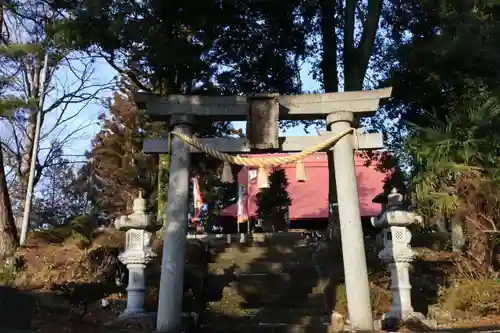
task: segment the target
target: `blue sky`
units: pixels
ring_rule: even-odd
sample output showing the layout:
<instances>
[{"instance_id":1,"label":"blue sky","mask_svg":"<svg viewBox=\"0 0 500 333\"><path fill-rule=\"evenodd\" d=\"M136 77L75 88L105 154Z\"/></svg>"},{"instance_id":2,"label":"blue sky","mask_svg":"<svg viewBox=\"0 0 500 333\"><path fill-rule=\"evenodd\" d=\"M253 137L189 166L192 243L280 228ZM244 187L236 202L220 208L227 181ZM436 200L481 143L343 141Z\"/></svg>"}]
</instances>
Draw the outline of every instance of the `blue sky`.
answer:
<instances>
[{"instance_id":1,"label":"blue sky","mask_svg":"<svg viewBox=\"0 0 500 333\"><path fill-rule=\"evenodd\" d=\"M82 103L71 105L66 112L69 115L80 112L77 118L72 122L70 126L61 133L63 137L80 126L85 128L76 135L64 148L65 155L74 156L77 158L69 158L69 160L84 160L77 157L82 154L91 147L91 141L96 132L100 129L98 118L99 114L105 112L105 107L99 101L95 101L89 105ZM109 83L113 81L117 74L103 59L97 59L94 65L94 73L92 76L92 84L105 86ZM99 92L96 97L101 99L111 97L113 92L110 88ZM47 127L51 125L51 119L47 119L43 124ZM90 93L96 92L96 89L91 89Z\"/></svg>"},{"instance_id":2,"label":"blue sky","mask_svg":"<svg viewBox=\"0 0 500 333\"><path fill-rule=\"evenodd\" d=\"M69 114L80 112L78 116L62 134L61 137L63 137L72 130L84 125L85 129L79 132L77 136L71 140L69 144L65 145L63 154L67 155L69 160L74 161L84 160L84 158L78 155L83 155L91 146L91 141L96 132L100 129L98 118L99 115L106 111L106 107L98 101L94 101L93 103L89 104L82 103L71 105L66 112ZM98 84L106 85L108 83L113 81L117 74L103 59L97 59L94 65L94 72L92 81ZM113 92L110 88L100 92L97 97L102 99L111 97ZM43 126L49 128L52 124L51 119L47 119ZM94 88L91 93L97 91Z\"/></svg>"}]
</instances>

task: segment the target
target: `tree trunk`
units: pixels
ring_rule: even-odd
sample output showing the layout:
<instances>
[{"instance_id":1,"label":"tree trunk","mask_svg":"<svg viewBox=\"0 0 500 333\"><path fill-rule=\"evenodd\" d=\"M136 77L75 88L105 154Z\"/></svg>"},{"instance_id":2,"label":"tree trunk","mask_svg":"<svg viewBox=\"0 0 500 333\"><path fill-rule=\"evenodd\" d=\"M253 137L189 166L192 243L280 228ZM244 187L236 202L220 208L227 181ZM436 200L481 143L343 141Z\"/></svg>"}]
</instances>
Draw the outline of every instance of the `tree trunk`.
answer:
<instances>
[{"instance_id":1,"label":"tree trunk","mask_svg":"<svg viewBox=\"0 0 500 333\"><path fill-rule=\"evenodd\" d=\"M367 12L365 21L362 23L363 28L361 37L356 47L354 39L356 22L355 21L355 13L357 0L347 0L345 7L344 46L344 91L350 91L361 90L372 53L382 9L382 0L368 0Z\"/></svg>"},{"instance_id":2,"label":"tree trunk","mask_svg":"<svg viewBox=\"0 0 500 333\"><path fill-rule=\"evenodd\" d=\"M266 217L262 222L262 228L264 233L270 233L274 232L274 224L273 217Z\"/></svg>"},{"instance_id":3,"label":"tree trunk","mask_svg":"<svg viewBox=\"0 0 500 333\"><path fill-rule=\"evenodd\" d=\"M3 259L13 254L17 247L18 243L18 238L10 201L3 161L3 153L0 147L0 221L0 258Z\"/></svg>"},{"instance_id":4,"label":"tree trunk","mask_svg":"<svg viewBox=\"0 0 500 333\"><path fill-rule=\"evenodd\" d=\"M284 212L280 211L278 211L273 213L273 226L274 232L282 231L286 231L288 229Z\"/></svg>"},{"instance_id":5,"label":"tree trunk","mask_svg":"<svg viewBox=\"0 0 500 333\"><path fill-rule=\"evenodd\" d=\"M336 1L320 1L321 28L323 49L323 53L321 65L323 86L324 92L338 92L337 51L336 21L335 18L336 10ZM340 235L339 228L339 222L337 202L336 180L335 179L333 151L331 150L327 152L329 176L329 220L327 230L327 236L330 240Z\"/></svg>"},{"instance_id":6,"label":"tree trunk","mask_svg":"<svg viewBox=\"0 0 500 333\"><path fill-rule=\"evenodd\" d=\"M22 156L19 178L18 180L21 188L21 198L19 202L19 211L23 214L25 209L27 190L28 182L31 165L32 158L36 158L33 151L34 144L34 140L36 128L36 116L32 115L29 119L26 131L26 135L24 147L25 147L24 153ZM19 233L22 228L22 218L15 218L15 225ZM32 110L32 114L36 114L36 110Z\"/></svg>"},{"instance_id":7,"label":"tree trunk","mask_svg":"<svg viewBox=\"0 0 500 333\"><path fill-rule=\"evenodd\" d=\"M492 270L492 256L491 245L489 239L488 234L484 232L480 225L478 225L480 218L476 215L471 218L466 218L465 223L467 234L468 251L471 258L475 261L476 267L476 273L480 275L489 277Z\"/></svg>"},{"instance_id":8,"label":"tree trunk","mask_svg":"<svg viewBox=\"0 0 500 333\"><path fill-rule=\"evenodd\" d=\"M355 20L355 13L357 0L347 0L345 4L344 13L345 20L344 31L344 45L343 54L344 76L344 90L348 91L361 90L372 52L381 13L382 0L369 0L366 19L363 23L363 31L357 47L354 41L356 21ZM338 64L337 53L338 50L336 28L337 24L336 20L337 4L336 0L325 0L320 2L321 30L323 46L323 52L321 66L324 92L338 92L338 72L337 68ZM328 231L329 236L340 234L339 229L339 219L338 215L336 183L334 170L333 151L328 151L328 157L329 179L329 199L330 211Z\"/></svg>"}]
</instances>

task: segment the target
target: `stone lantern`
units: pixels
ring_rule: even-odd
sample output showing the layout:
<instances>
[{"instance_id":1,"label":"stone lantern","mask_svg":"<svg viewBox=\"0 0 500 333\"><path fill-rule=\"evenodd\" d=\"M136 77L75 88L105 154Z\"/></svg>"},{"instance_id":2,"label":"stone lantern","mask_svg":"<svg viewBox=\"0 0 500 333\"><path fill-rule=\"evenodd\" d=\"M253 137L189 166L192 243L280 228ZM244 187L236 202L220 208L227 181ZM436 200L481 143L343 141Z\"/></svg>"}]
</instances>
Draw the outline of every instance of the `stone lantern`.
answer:
<instances>
[{"instance_id":1,"label":"stone lantern","mask_svg":"<svg viewBox=\"0 0 500 333\"><path fill-rule=\"evenodd\" d=\"M127 290L127 308L119 318L128 318L138 316L145 314L145 310L144 306L146 289L145 278L145 271L146 265L152 261L156 256L152 249L151 244L153 233L158 230L161 226L156 219L151 217L146 211L146 201L142 196L142 191L133 203L133 213L130 215L122 216L115 221L115 227L120 230L126 231L125 251L119 255L119 260L125 264L129 272L129 278Z\"/></svg>"},{"instance_id":2,"label":"stone lantern","mask_svg":"<svg viewBox=\"0 0 500 333\"><path fill-rule=\"evenodd\" d=\"M422 223L422 218L414 212L410 212L403 204L403 195L394 188L387 197L380 215L371 219L372 225L383 230L383 242L384 248L379 254L379 258L384 262L388 264L391 272L392 307L390 312L384 314L381 323L383 327L391 326L396 323L410 319L416 319L424 322L431 327L430 322L424 320L423 314L415 312L412 306L411 295L411 287L409 275L409 267L414 258L414 252L410 247L411 235L410 226ZM380 194L376 199L380 202Z\"/></svg>"}]
</instances>

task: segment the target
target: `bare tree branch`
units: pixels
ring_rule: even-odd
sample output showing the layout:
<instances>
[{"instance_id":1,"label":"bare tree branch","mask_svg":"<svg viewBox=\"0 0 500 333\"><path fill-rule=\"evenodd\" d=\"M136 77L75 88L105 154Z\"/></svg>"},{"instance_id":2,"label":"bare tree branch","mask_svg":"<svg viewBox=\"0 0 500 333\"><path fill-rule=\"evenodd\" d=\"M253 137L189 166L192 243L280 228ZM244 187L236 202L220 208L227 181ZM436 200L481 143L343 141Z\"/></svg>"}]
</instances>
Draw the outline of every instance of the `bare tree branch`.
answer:
<instances>
[{"instance_id":1,"label":"bare tree branch","mask_svg":"<svg viewBox=\"0 0 500 333\"><path fill-rule=\"evenodd\" d=\"M103 94L114 88L114 79L107 82L100 82L96 68L95 58L81 52L63 49L55 49L51 46L51 52L46 47L46 37L45 30L46 23L57 16L62 17L61 13L51 12L43 1L31 2L27 1L15 10L11 9L8 15L0 18L4 34L7 26L13 33L10 39L15 44L30 45L29 51L20 56L0 55L0 74L13 78L8 87L11 92L29 104L29 108L20 109L9 123L10 140L3 144L3 148L8 154L8 167L14 171L22 187L26 182L33 153L37 153L35 183L41 179L44 169L60 162L59 156L64 147L95 123L90 116L82 123L82 116L90 107L100 101ZM38 110L37 102L41 99L45 102L42 111L42 130L38 152L32 152L36 117ZM50 52L58 57L51 62L46 79L41 83L42 60L45 52ZM44 95L39 94L43 89Z\"/></svg>"}]
</instances>

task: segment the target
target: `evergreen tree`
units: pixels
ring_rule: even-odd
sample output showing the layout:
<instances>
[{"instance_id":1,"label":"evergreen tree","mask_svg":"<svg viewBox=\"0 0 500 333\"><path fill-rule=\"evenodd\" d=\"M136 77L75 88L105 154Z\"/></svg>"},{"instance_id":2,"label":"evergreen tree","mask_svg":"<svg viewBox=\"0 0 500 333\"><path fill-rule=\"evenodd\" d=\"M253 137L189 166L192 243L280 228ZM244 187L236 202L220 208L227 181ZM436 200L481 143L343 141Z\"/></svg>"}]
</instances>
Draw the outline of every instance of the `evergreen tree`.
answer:
<instances>
[{"instance_id":1,"label":"evergreen tree","mask_svg":"<svg viewBox=\"0 0 500 333\"><path fill-rule=\"evenodd\" d=\"M303 10L310 7L301 0L288 1L277 7L267 1L206 1L202 2L191 0L178 2L157 0L146 2L128 0L116 2L100 1L93 3L70 0L51 0L52 6L71 14L63 24L68 44L87 50L91 47L119 71L130 78L140 89L158 92L164 94L193 94L210 86L214 79L220 83L218 94L229 95L258 91L283 92L298 92L301 88L299 76L300 58L305 54L305 30L300 16ZM110 8L104 12L95 8ZM125 55L125 59L117 55Z\"/></svg>"},{"instance_id":2,"label":"evergreen tree","mask_svg":"<svg viewBox=\"0 0 500 333\"><path fill-rule=\"evenodd\" d=\"M91 161L87 161L77 170L74 182L73 183L71 189L72 196L76 198L80 201L79 205L85 214L89 214L97 217L99 221L103 220L105 216L102 214L98 205L101 182L99 180L92 165Z\"/></svg>"},{"instance_id":3,"label":"evergreen tree","mask_svg":"<svg viewBox=\"0 0 500 333\"><path fill-rule=\"evenodd\" d=\"M144 138L159 132L154 130L155 124L147 121L143 113L137 107L131 98L130 93L124 93L116 92L108 108L109 116L103 114L100 118L101 129L92 140L92 148L88 155L89 159L89 166L97 181L97 205L104 214L110 217L130 212L132 208L132 202L138 194L139 189L143 191L145 196L155 195L157 188L157 166L153 156L148 156L141 151ZM150 204L154 205L154 198Z\"/></svg>"},{"instance_id":4,"label":"evergreen tree","mask_svg":"<svg viewBox=\"0 0 500 333\"><path fill-rule=\"evenodd\" d=\"M86 206L85 194L78 190L77 176L70 161L63 157L63 152L59 150L53 164L46 167L43 173L43 178L40 184L40 188L35 198L30 218L30 225L33 227L40 227L44 225L60 226L67 223L76 217L89 213ZM58 145L58 143L53 144Z\"/></svg>"},{"instance_id":5,"label":"evergreen tree","mask_svg":"<svg viewBox=\"0 0 500 333\"><path fill-rule=\"evenodd\" d=\"M263 227L265 231L281 231L287 229L286 215L291 204L291 199L287 191L288 184L289 185L285 170L282 168L274 168L269 176L269 187L261 189L260 193L258 195L258 209L257 213L259 218L263 223Z\"/></svg>"},{"instance_id":6,"label":"evergreen tree","mask_svg":"<svg viewBox=\"0 0 500 333\"><path fill-rule=\"evenodd\" d=\"M394 87L391 100L377 114L371 122L375 129L384 132L387 146L394 152L401 153L407 136L411 136L415 128L408 123L426 127L434 125L436 120L445 121L450 114L468 111L463 106L475 101L482 103L498 90L498 73L489 69L500 67L500 28L498 24L500 17L500 7L492 2L468 1L446 1L437 3L432 0L410 0L393 4L393 13L386 13L386 21L391 22L393 41L385 56L376 59L381 77L381 85ZM468 50L478 50L472 53Z\"/></svg>"},{"instance_id":7,"label":"evergreen tree","mask_svg":"<svg viewBox=\"0 0 500 333\"><path fill-rule=\"evenodd\" d=\"M457 112L449 116L445 123L434 117L434 127L424 127L413 124L414 135L406 140L406 151L412 158L414 165L411 182L417 202L417 209L431 221L434 217L450 219L450 223L465 226L467 241L468 253L473 259L475 273L487 275L492 272L492 265L495 261L487 231L500 229L499 195L500 181L500 160L498 152L500 148L500 136L497 129L500 123L500 105L497 98L490 98L486 103L476 102L468 104L467 111Z\"/></svg>"},{"instance_id":8,"label":"evergreen tree","mask_svg":"<svg viewBox=\"0 0 500 333\"><path fill-rule=\"evenodd\" d=\"M84 166L79 182L81 186L93 191L91 199L97 210L109 217L123 213L130 210L132 201L141 189L150 199L150 208L156 207L156 211L159 217L163 217L168 189L168 166L169 158L168 154L161 154L156 161L153 156L142 153L144 139L157 137L166 130L163 123L150 121L143 110L139 110L131 99L130 94L116 93L112 102L109 107L109 116L103 115L101 119L101 129L94 137L91 150L88 155L88 165ZM202 154L192 155L191 176L199 178L203 201L213 207L221 205L220 201L224 191L233 191L233 186L224 186L219 179L221 163ZM211 124L199 123L192 128L200 137L215 136L231 132L231 126L227 123L219 123Z\"/></svg>"}]
</instances>

